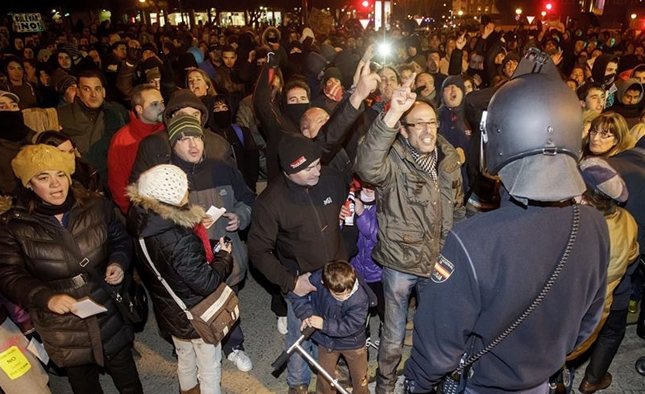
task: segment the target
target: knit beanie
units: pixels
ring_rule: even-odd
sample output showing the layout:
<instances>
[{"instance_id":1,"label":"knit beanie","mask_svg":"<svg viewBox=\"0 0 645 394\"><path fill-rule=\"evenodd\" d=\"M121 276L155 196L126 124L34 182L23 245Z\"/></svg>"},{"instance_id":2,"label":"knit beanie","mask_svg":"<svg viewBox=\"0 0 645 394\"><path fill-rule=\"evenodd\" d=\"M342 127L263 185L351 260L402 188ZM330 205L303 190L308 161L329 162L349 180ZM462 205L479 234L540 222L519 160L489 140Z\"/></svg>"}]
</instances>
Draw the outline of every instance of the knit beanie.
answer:
<instances>
[{"instance_id":1,"label":"knit beanie","mask_svg":"<svg viewBox=\"0 0 645 394\"><path fill-rule=\"evenodd\" d=\"M167 130L171 147L174 147L175 143L180 139L187 136L204 137L204 133L199 119L189 114L180 113L180 114L172 118L168 121Z\"/></svg>"},{"instance_id":2,"label":"knit beanie","mask_svg":"<svg viewBox=\"0 0 645 394\"><path fill-rule=\"evenodd\" d=\"M162 164L153 167L141 174L136 184L138 192L141 195L170 205L179 206L188 190L188 181L186 173L177 166L169 164Z\"/></svg>"},{"instance_id":3,"label":"knit beanie","mask_svg":"<svg viewBox=\"0 0 645 394\"><path fill-rule=\"evenodd\" d=\"M21 180L22 185L26 187L33 177L45 171L62 171L67 177L71 185L71 176L75 170L75 157L73 154L61 152L54 146L42 144L36 145L28 145L22 148L11 162L11 165L15 176Z\"/></svg>"},{"instance_id":4,"label":"knit beanie","mask_svg":"<svg viewBox=\"0 0 645 394\"><path fill-rule=\"evenodd\" d=\"M619 203L623 203L628 200L629 194L627 188L621 176L604 159L597 157L590 157L585 159L578 165L583 179L587 186L597 191L611 199Z\"/></svg>"},{"instance_id":5,"label":"knit beanie","mask_svg":"<svg viewBox=\"0 0 645 394\"><path fill-rule=\"evenodd\" d=\"M321 86L324 87L329 79L334 78L336 78L342 85L343 77L343 76L340 70L336 67L330 67L325 70L325 71L321 80Z\"/></svg>"},{"instance_id":6,"label":"knit beanie","mask_svg":"<svg viewBox=\"0 0 645 394\"><path fill-rule=\"evenodd\" d=\"M454 85L460 89L465 95L465 87L464 80L461 76L457 75L451 75L444 79L444 80L441 86L442 91L447 87L451 85Z\"/></svg>"},{"instance_id":7,"label":"knit beanie","mask_svg":"<svg viewBox=\"0 0 645 394\"><path fill-rule=\"evenodd\" d=\"M505 57L502 62L502 67L505 67L508 62L511 61L515 61L519 63L521 59L518 53L514 52L509 52Z\"/></svg>"},{"instance_id":8,"label":"knit beanie","mask_svg":"<svg viewBox=\"0 0 645 394\"><path fill-rule=\"evenodd\" d=\"M64 95L67 89L72 85L77 83L77 78L65 72L61 69L57 69L52 76L52 84L56 90L59 95Z\"/></svg>"},{"instance_id":9,"label":"knit beanie","mask_svg":"<svg viewBox=\"0 0 645 394\"><path fill-rule=\"evenodd\" d=\"M279 158L282 169L288 174L294 174L306 168L321 157L318 145L310 139L300 135L292 134L282 135L279 145Z\"/></svg>"},{"instance_id":10,"label":"knit beanie","mask_svg":"<svg viewBox=\"0 0 645 394\"><path fill-rule=\"evenodd\" d=\"M188 89L179 89L172 94L168 102L165 106L164 115L164 121L167 127L170 120L178 110L188 107L194 108L200 111L202 115L201 124L205 126L208 116L208 110L204 104L193 92Z\"/></svg>"}]
</instances>

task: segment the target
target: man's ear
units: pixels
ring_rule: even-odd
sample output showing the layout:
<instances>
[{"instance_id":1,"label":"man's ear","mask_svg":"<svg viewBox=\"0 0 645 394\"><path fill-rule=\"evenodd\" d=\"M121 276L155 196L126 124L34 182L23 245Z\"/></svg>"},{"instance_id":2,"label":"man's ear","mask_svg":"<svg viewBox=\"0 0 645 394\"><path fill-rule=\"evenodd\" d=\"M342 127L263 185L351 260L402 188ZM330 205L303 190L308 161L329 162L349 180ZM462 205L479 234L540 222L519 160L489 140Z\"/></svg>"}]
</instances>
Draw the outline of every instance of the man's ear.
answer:
<instances>
[{"instance_id":1,"label":"man's ear","mask_svg":"<svg viewBox=\"0 0 645 394\"><path fill-rule=\"evenodd\" d=\"M408 135L407 130L405 126L401 125L399 131L404 138L407 139L409 138L409 133Z\"/></svg>"},{"instance_id":2,"label":"man's ear","mask_svg":"<svg viewBox=\"0 0 645 394\"><path fill-rule=\"evenodd\" d=\"M583 110L587 109L586 108L586 104L585 101L581 100L579 100L580 105Z\"/></svg>"}]
</instances>

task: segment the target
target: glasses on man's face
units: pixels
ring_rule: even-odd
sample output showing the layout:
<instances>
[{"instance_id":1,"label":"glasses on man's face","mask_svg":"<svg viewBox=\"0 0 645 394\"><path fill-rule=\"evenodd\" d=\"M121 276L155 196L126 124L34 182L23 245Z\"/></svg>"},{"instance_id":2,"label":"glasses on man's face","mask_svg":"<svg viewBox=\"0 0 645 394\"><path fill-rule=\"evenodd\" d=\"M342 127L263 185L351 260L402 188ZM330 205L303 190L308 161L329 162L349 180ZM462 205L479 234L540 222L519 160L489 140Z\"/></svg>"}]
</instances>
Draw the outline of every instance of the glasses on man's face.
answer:
<instances>
[{"instance_id":1,"label":"glasses on man's face","mask_svg":"<svg viewBox=\"0 0 645 394\"><path fill-rule=\"evenodd\" d=\"M601 139L608 139L616 136L615 135L614 133L610 131L604 130L591 129L590 132L590 136L592 137L598 134L599 134Z\"/></svg>"},{"instance_id":2,"label":"glasses on man's face","mask_svg":"<svg viewBox=\"0 0 645 394\"><path fill-rule=\"evenodd\" d=\"M441 126L439 121L431 120L433 121L423 122L424 121L413 123L403 123L403 125L411 129L416 130L422 130L429 129L434 130L439 129L437 128Z\"/></svg>"}]
</instances>

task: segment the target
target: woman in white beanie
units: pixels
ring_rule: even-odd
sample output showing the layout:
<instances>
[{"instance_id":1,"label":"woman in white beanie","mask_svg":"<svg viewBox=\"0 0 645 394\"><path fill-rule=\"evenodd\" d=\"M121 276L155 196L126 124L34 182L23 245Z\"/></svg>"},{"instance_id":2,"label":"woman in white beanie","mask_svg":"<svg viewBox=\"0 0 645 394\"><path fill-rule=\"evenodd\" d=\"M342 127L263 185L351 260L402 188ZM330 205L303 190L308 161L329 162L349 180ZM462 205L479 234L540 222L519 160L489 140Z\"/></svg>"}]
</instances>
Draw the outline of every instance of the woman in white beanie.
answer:
<instances>
[{"instance_id":1,"label":"woman in white beanie","mask_svg":"<svg viewBox=\"0 0 645 394\"><path fill-rule=\"evenodd\" d=\"M206 214L201 207L188 204L188 181L185 172L175 165L161 164L143 172L136 183L128 186L128 196L132 203L128 218L128 231L135 237L144 240L150 259L177 296L190 308L212 293L230 273L233 265L231 254L232 247L220 238L220 250L214 256L205 229L201 223ZM171 334L178 358L178 373L180 392L186 394L219 394L221 377L221 345L206 344L193 328L182 309L178 306L150 266L141 246L135 241L140 263L138 270L153 302L155 317L161 332Z\"/></svg>"},{"instance_id":2,"label":"woman in white beanie","mask_svg":"<svg viewBox=\"0 0 645 394\"><path fill-rule=\"evenodd\" d=\"M128 268L131 254L131 242L123 226L116 217L111 202L99 195L90 193L77 184L72 186L71 177L75 169L74 156L60 151L52 145L26 145L11 162L13 170L21 185L14 207L1 217L0 234L0 287L6 297L14 303L28 307L36 328L52 361L57 365L66 369L73 392L79 394L102 392L99 380L100 366L106 369L120 393L144 393L131 352L133 340L133 328L120 313L115 302L99 281L115 286L121 283ZM85 296L105 307L106 311L83 318L77 315L77 302ZM88 268L102 275L100 279L88 273Z\"/></svg>"}]
</instances>

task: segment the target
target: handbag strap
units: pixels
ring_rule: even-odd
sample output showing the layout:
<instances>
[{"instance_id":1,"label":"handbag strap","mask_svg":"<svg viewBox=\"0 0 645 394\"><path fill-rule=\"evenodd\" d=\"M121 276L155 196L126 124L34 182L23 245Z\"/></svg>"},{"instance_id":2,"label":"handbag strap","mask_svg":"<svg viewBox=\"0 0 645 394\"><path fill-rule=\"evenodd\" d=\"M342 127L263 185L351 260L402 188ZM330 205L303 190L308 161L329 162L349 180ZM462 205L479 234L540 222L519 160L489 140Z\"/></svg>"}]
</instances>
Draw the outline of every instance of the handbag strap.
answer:
<instances>
[{"instance_id":1,"label":"handbag strap","mask_svg":"<svg viewBox=\"0 0 645 394\"><path fill-rule=\"evenodd\" d=\"M98 282L102 289L107 292L109 296L119 303L123 302L123 298L120 293L107 283L104 278L94 267L90 265L90 260L86 257L79 262L80 267L84 269L94 280Z\"/></svg>"},{"instance_id":2,"label":"handbag strap","mask_svg":"<svg viewBox=\"0 0 645 394\"><path fill-rule=\"evenodd\" d=\"M573 214L572 225L567 244L563 252L559 261L541 290L531 303L516 320L495 339L491 342L483 349L475 355L468 357L466 361L454 371L458 373L475 362L498 345L512 333L522 322L526 320L529 316L540 304L551 289L564 267L567 261L577 237L580 219L580 209L578 203L573 206Z\"/></svg>"},{"instance_id":3,"label":"handbag strap","mask_svg":"<svg viewBox=\"0 0 645 394\"><path fill-rule=\"evenodd\" d=\"M141 247L143 253L149 265L152 269L157 277L157 278L163 285L177 304L184 312L189 320L193 320L193 316L185 304L176 294L173 290L157 269L149 255L145 242L144 238L139 238L139 243Z\"/></svg>"}]
</instances>

